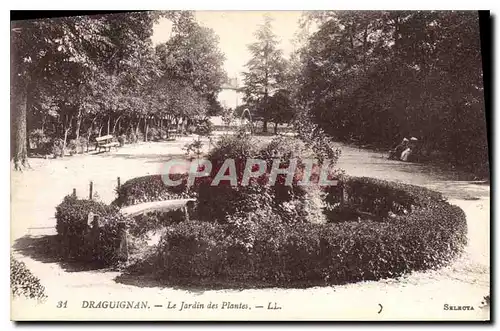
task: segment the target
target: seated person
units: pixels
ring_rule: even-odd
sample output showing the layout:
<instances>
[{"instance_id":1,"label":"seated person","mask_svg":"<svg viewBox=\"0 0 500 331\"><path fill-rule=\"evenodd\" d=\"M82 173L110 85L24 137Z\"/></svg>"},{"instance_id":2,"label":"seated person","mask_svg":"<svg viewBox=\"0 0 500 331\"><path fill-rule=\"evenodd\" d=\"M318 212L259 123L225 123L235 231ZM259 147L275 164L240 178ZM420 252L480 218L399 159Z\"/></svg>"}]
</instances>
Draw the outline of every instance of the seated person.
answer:
<instances>
[{"instance_id":1,"label":"seated person","mask_svg":"<svg viewBox=\"0 0 500 331\"><path fill-rule=\"evenodd\" d=\"M409 140L407 138L403 138L403 141L398 145L397 145L395 149L390 151L389 154L389 158L392 159L400 159L401 156L404 150L406 150L408 147Z\"/></svg>"},{"instance_id":2,"label":"seated person","mask_svg":"<svg viewBox=\"0 0 500 331\"><path fill-rule=\"evenodd\" d=\"M418 151L417 145L418 139L414 137L411 137L408 145L408 149L404 151L401 155L401 160L404 161L411 162L415 162Z\"/></svg>"},{"instance_id":3,"label":"seated person","mask_svg":"<svg viewBox=\"0 0 500 331\"><path fill-rule=\"evenodd\" d=\"M412 149L409 147L403 151L401 155L400 160L403 161L407 162L409 159L412 153Z\"/></svg>"}]
</instances>

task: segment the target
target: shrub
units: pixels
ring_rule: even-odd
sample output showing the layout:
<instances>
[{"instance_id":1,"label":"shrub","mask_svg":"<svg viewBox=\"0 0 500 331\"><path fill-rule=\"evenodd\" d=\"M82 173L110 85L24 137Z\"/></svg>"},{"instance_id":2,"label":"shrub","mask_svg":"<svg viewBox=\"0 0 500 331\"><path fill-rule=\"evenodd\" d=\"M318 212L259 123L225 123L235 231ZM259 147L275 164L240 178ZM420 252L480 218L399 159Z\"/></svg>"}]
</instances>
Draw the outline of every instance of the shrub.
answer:
<instances>
[{"instance_id":1,"label":"shrub","mask_svg":"<svg viewBox=\"0 0 500 331\"><path fill-rule=\"evenodd\" d=\"M88 148L88 141L86 137L81 136L77 139L73 139L69 141L68 146L67 148L70 154L71 155L78 154L82 154L86 152Z\"/></svg>"},{"instance_id":2,"label":"shrub","mask_svg":"<svg viewBox=\"0 0 500 331\"><path fill-rule=\"evenodd\" d=\"M20 262L16 260L12 255L10 258L10 280L11 292L13 296L23 296L30 299L34 299L43 300L47 297L45 294L45 288L41 284L39 279L30 272L27 268L24 262Z\"/></svg>"},{"instance_id":3,"label":"shrub","mask_svg":"<svg viewBox=\"0 0 500 331\"><path fill-rule=\"evenodd\" d=\"M171 174L170 176L171 180L183 179L183 184L176 186L168 186L163 182L162 175L152 175L134 178L124 183L117 191L118 196L113 203L113 204L121 207L146 202L158 201L172 199L177 199L193 197L195 193L187 188L187 174Z\"/></svg>"},{"instance_id":4,"label":"shrub","mask_svg":"<svg viewBox=\"0 0 500 331\"><path fill-rule=\"evenodd\" d=\"M62 251L63 256L86 261L97 261L107 264L111 264L119 260L118 249L121 239L121 232L123 227L134 227L134 222L121 214L116 206L110 206L103 203L92 200L88 200L78 199L73 196L66 196L61 204L56 207L56 230L61 239ZM88 223L88 216L90 212L99 215L99 232L96 239L96 234L91 232L91 228Z\"/></svg>"},{"instance_id":5,"label":"shrub","mask_svg":"<svg viewBox=\"0 0 500 331\"><path fill-rule=\"evenodd\" d=\"M198 196L200 215L200 219L219 221L223 221L227 215L232 215L235 211L250 212L260 208L271 208L280 216L282 221L289 223L304 222L327 222L323 212L324 204L323 191L316 186L299 186L300 173L305 167L304 160L315 158L315 154L309 151L303 143L297 140L279 137L275 139L261 149L251 138L245 139L240 139L236 136L223 136L214 149L209 153L208 158L212 164L211 178L214 178L226 159L234 159L239 186L248 159L253 158L265 160L267 164L267 173L256 179L252 179L249 186L241 186L233 187L227 182L222 182L217 186L210 186L212 180L200 181L198 189ZM278 175L276 183L271 186L266 185L273 161L277 158L281 159L281 167L287 167L291 159L297 159L297 175L293 180L291 186L285 185L285 175Z\"/></svg>"},{"instance_id":6,"label":"shrub","mask_svg":"<svg viewBox=\"0 0 500 331\"><path fill-rule=\"evenodd\" d=\"M418 208L426 208L437 203L444 201L442 194L422 187L412 185L386 181L367 177L345 177L343 183L345 190L345 203L348 207L363 211L367 211L381 218L386 217L391 213L397 215L407 214ZM339 201L339 194L338 187L330 187L326 189L327 194L326 199L330 206L338 205Z\"/></svg>"},{"instance_id":7,"label":"shrub","mask_svg":"<svg viewBox=\"0 0 500 331\"><path fill-rule=\"evenodd\" d=\"M138 139L136 134L134 133L136 132L130 132L127 137L127 141L130 143L137 143L137 139Z\"/></svg>"},{"instance_id":8,"label":"shrub","mask_svg":"<svg viewBox=\"0 0 500 331\"><path fill-rule=\"evenodd\" d=\"M62 139L58 138L57 138L53 140L52 144L51 151L54 156L54 158L61 157L63 157L65 153L64 146L64 142Z\"/></svg>"},{"instance_id":9,"label":"shrub","mask_svg":"<svg viewBox=\"0 0 500 331\"><path fill-rule=\"evenodd\" d=\"M123 147L125 144L127 140L126 136L123 134L121 134L117 139L120 145L120 147Z\"/></svg>"},{"instance_id":10,"label":"shrub","mask_svg":"<svg viewBox=\"0 0 500 331\"><path fill-rule=\"evenodd\" d=\"M42 155L46 155L52 153L53 153L53 142L51 138L47 136L45 132L40 129L35 129L30 132L29 137L31 147L33 147L38 154Z\"/></svg>"},{"instance_id":11,"label":"shrub","mask_svg":"<svg viewBox=\"0 0 500 331\"><path fill-rule=\"evenodd\" d=\"M142 131L138 131L136 135L137 139L136 138L136 142L140 142L144 141L144 133L143 135Z\"/></svg>"},{"instance_id":12,"label":"shrub","mask_svg":"<svg viewBox=\"0 0 500 331\"><path fill-rule=\"evenodd\" d=\"M80 136L77 140L78 149L78 153L84 153L88 151L89 143L88 139L85 137L84 136Z\"/></svg>"},{"instance_id":13,"label":"shrub","mask_svg":"<svg viewBox=\"0 0 500 331\"><path fill-rule=\"evenodd\" d=\"M188 157L192 154L198 158L201 156L202 152L203 145L204 145L201 139L197 139L189 143L185 144L183 148L186 152L186 156Z\"/></svg>"},{"instance_id":14,"label":"shrub","mask_svg":"<svg viewBox=\"0 0 500 331\"><path fill-rule=\"evenodd\" d=\"M67 146L68 152L69 150L70 155L73 155L77 153L77 145L76 140L72 139L73 140L70 140Z\"/></svg>"},{"instance_id":15,"label":"shrub","mask_svg":"<svg viewBox=\"0 0 500 331\"><path fill-rule=\"evenodd\" d=\"M67 148L69 152L71 155L78 154L82 154L87 151L88 147L88 142L87 138L81 136L77 139L73 139L69 141Z\"/></svg>"},{"instance_id":16,"label":"shrub","mask_svg":"<svg viewBox=\"0 0 500 331\"><path fill-rule=\"evenodd\" d=\"M214 127L212 123L209 119L204 119L195 124L194 134L195 133L199 135L207 137L211 135L214 129Z\"/></svg>"},{"instance_id":17,"label":"shrub","mask_svg":"<svg viewBox=\"0 0 500 331\"><path fill-rule=\"evenodd\" d=\"M135 237L141 238L145 238L148 232L161 230L168 226L173 224L177 224L186 220L184 211L181 207L180 209L171 210L164 212L150 212L134 217L136 221L134 224L137 225L130 229L130 234Z\"/></svg>"},{"instance_id":18,"label":"shrub","mask_svg":"<svg viewBox=\"0 0 500 331\"><path fill-rule=\"evenodd\" d=\"M371 220L322 224L300 223L292 225L281 222L278 214L265 212L246 215L240 212L228 217L226 224L195 221L172 225L167 228L158 246L158 271L162 279L175 282L195 282L220 283L227 286L233 283L258 284L269 286L286 286L335 284L400 276L411 271L440 267L462 251L467 241L466 236L467 228L465 215L461 209L442 200L439 194L409 186L400 186L407 194L414 197L423 204L409 214L386 219L383 223ZM375 181L383 189L391 184Z\"/></svg>"},{"instance_id":19,"label":"shrub","mask_svg":"<svg viewBox=\"0 0 500 331\"><path fill-rule=\"evenodd\" d=\"M167 138L168 132L167 134L167 129L166 129L163 127L158 129L159 131L159 139L162 140Z\"/></svg>"},{"instance_id":20,"label":"shrub","mask_svg":"<svg viewBox=\"0 0 500 331\"><path fill-rule=\"evenodd\" d=\"M261 209L269 209L274 205L272 196L269 188L258 184L253 184L246 186L230 187L232 186L223 184L215 186L210 185L211 180L206 180L197 184L198 201L198 218L205 221L225 223L227 215L231 216L235 213L249 213Z\"/></svg>"},{"instance_id":21,"label":"shrub","mask_svg":"<svg viewBox=\"0 0 500 331\"><path fill-rule=\"evenodd\" d=\"M325 133L320 127L311 121L311 115L306 109L300 109L297 113L294 119L293 124L298 134L298 136L306 145L308 147L312 149L320 161L327 159L329 159L336 162L340 156L341 152L339 148L334 148L335 144L332 138Z\"/></svg>"},{"instance_id":22,"label":"shrub","mask_svg":"<svg viewBox=\"0 0 500 331\"><path fill-rule=\"evenodd\" d=\"M147 133L147 140L150 141L156 141L161 139L161 133L159 129L155 127L149 127Z\"/></svg>"},{"instance_id":23,"label":"shrub","mask_svg":"<svg viewBox=\"0 0 500 331\"><path fill-rule=\"evenodd\" d=\"M211 185L213 179L219 171L226 159L233 159L235 163L235 168L239 184L244 172L245 166L248 158L256 158L258 155L258 150L254 141L250 139L242 140L236 137L227 135L222 137L216 144L215 148L210 151L207 158L212 164L212 168L210 177L196 182L195 188L198 193L198 205L199 217L208 221L214 221L225 222L226 215L230 215L238 211L245 212L249 212L254 210L271 204L272 197L269 196L268 188L262 185L258 182L247 186L240 186L232 187L228 181L221 181L219 185L215 186Z\"/></svg>"},{"instance_id":24,"label":"shrub","mask_svg":"<svg viewBox=\"0 0 500 331\"><path fill-rule=\"evenodd\" d=\"M29 134L29 138L30 142L34 145L34 148L39 149L49 140L47 136L45 134L43 130L39 129L34 129L36 130L32 130Z\"/></svg>"}]
</instances>

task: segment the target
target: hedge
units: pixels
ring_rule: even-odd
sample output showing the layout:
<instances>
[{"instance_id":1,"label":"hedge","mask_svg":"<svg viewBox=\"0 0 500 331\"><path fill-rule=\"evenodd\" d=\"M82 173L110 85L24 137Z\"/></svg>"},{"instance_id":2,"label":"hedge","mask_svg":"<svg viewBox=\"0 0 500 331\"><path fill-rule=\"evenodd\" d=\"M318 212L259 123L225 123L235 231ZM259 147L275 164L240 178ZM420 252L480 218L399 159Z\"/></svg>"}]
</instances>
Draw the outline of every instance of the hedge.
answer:
<instances>
[{"instance_id":1,"label":"hedge","mask_svg":"<svg viewBox=\"0 0 500 331\"><path fill-rule=\"evenodd\" d=\"M40 282L39 278L33 275L23 262L17 261L11 254L10 261L10 282L11 292L13 296L23 296L30 299L44 300L47 296L45 294L45 288Z\"/></svg>"},{"instance_id":2,"label":"hedge","mask_svg":"<svg viewBox=\"0 0 500 331\"><path fill-rule=\"evenodd\" d=\"M391 213L394 215L405 215L416 209L422 208L426 208L432 205L439 204L445 200L441 193L417 186L413 185L386 181L368 177L351 177L345 176L341 184L344 188L344 203L347 208L353 207L359 210L367 211L381 218L385 218ZM331 206L340 203L340 196L339 187L332 186L325 189L326 191L326 201Z\"/></svg>"},{"instance_id":3,"label":"hedge","mask_svg":"<svg viewBox=\"0 0 500 331\"><path fill-rule=\"evenodd\" d=\"M274 138L270 143L261 146L250 137L243 139L233 136L223 136L207 156L212 165L211 175L208 179L200 181L196 188L197 192L199 216L199 220L222 222L226 217L238 212L252 212L262 208L266 209L272 208L275 213L280 215L285 222L294 223L298 221L311 222L323 222L324 216L322 210L323 206L314 202L323 202L322 193L316 186L304 186L298 185L301 174L305 167L304 160L318 157L299 140L281 137ZM267 172L257 178L253 178L248 186L230 186L229 181L222 181L218 186L211 186L211 182L227 159L235 159L235 166L239 184L241 181L247 161L251 158L263 160L267 163ZM286 176L278 175L275 185L266 185L269 179L272 163L279 157L281 167L287 167L291 159L297 159L297 169L291 186L284 185Z\"/></svg>"},{"instance_id":4,"label":"hedge","mask_svg":"<svg viewBox=\"0 0 500 331\"><path fill-rule=\"evenodd\" d=\"M126 226L130 227L134 225L134 221L123 216L115 206L92 200L78 199L73 196L66 196L61 204L56 207L56 230L61 239L61 244L62 248L61 252L64 257L74 258L78 260L100 262L107 264L111 264L119 260L118 249L121 239L120 235L122 227ZM88 224L88 216L90 212L99 215L99 229L98 238L93 237L90 226Z\"/></svg>"},{"instance_id":5,"label":"hedge","mask_svg":"<svg viewBox=\"0 0 500 331\"><path fill-rule=\"evenodd\" d=\"M385 206L390 202L398 206L413 205L413 211L380 221L369 220L322 224L315 224L298 222L292 225L281 222L277 214L237 214L230 223L214 223L197 221L168 226L158 246L159 253L158 272L163 279L176 282L206 282L228 284L233 282L251 284L263 283L267 286L285 286L333 284L396 277L412 271L440 267L461 252L466 244L467 227L464 211L444 201L439 193L413 186L363 178L350 178L346 184L350 197L358 196L366 206Z\"/></svg>"},{"instance_id":6,"label":"hedge","mask_svg":"<svg viewBox=\"0 0 500 331\"><path fill-rule=\"evenodd\" d=\"M168 186L163 182L162 175L152 175L134 178L124 183L117 191L118 198L112 204L122 207L123 206L135 205L140 203L172 199L176 199L193 197L194 193L188 190L187 183L187 174L173 174L169 177L174 181L183 178L183 184L175 186Z\"/></svg>"}]
</instances>

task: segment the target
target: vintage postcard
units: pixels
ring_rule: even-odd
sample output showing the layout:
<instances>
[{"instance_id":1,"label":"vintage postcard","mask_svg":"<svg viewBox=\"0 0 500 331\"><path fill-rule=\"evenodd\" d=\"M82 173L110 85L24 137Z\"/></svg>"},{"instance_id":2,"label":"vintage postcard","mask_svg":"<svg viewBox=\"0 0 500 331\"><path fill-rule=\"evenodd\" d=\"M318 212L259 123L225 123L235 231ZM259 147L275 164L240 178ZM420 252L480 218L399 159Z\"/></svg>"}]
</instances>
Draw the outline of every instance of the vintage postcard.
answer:
<instances>
[{"instance_id":1,"label":"vintage postcard","mask_svg":"<svg viewBox=\"0 0 500 331\"><path fill-rule=\"evenodd\" d=\"M27 17L13 11L10 30L11 70L11 320L18 321L160 320L165 321L231 320L252 321L490 321L490 175L487 128L488 100L485 96L483 69L484 54L489 51L489 12L465 11L379 11L148 11Z\"/></svg>"}]
</instances>

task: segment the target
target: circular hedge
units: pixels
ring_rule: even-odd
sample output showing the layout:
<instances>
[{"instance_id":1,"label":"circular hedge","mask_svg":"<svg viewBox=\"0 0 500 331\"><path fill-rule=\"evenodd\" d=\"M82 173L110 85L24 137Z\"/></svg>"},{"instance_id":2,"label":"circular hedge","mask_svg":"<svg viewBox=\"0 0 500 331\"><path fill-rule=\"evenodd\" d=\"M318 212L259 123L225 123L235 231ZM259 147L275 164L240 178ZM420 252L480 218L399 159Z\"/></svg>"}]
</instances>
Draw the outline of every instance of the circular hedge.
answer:
<instances>
[{"instance_id":1,"label":"circular hedge","mask_svg":"<svg viewBox=\"0 0 500 331\"><path fill-rule=\"evenodd\" d=\"M440 267L462 251L467 241L467 228L465 215L461 209L446 202L441 194L421 187L362 177L347 177L334 170L334 174L343 180L341 187L299 186L294 179L290 188L279 181L274 186L262 185L259 178L248 186L209 185L202 180L189 189L185 185L175 188L165 187L159 175L137 178L125 183L118 192L117 205L125 205L168 198L178 198L187 195L196 197L198 201L189 222L181 219L172 222L169 215L163 215L159 221L147 222L139 221L138 227L153 223L165 229L159 243L153 269L162 279L172 283L206 284L228 286L291 286L333 284L394 277L413 271ZM227 136L220 140L208 156L215 170L228 158L236 160L237 173L241 173L240 165L246 163L247 158L258 158L270 161L278 151L281 159L299 158L299 163L308 158L322 158L301 142L290 139L275 139L264 147L249 139Z\"/></svg>"},{"instance_id":2,"label":"circular hedge","mask_svg":"<svg viewBox=\"0 0 500 331\"><path fill-rule=\"evenodd\" d=\"M333 220L325 224L312 224L304 221L291 224L282 222L277 214L266 208L262 208L250 213L236 215L226 223L195 221L181 223L167 227L158 246L158 272L163 279L173 282L224 284L228 285L234 282L248 285L285 286L335 284L395 277L413 271L440 267L462 251L466 243L467 226L464 211L447 203L440 193L420 187L366 178L349 177L344 181L345 189L344 203L362 212L365 217L347 221ZM338 204L339 198L332 189L326 193L327 202L333 206Z\"/></svg>"}]
</instances>

